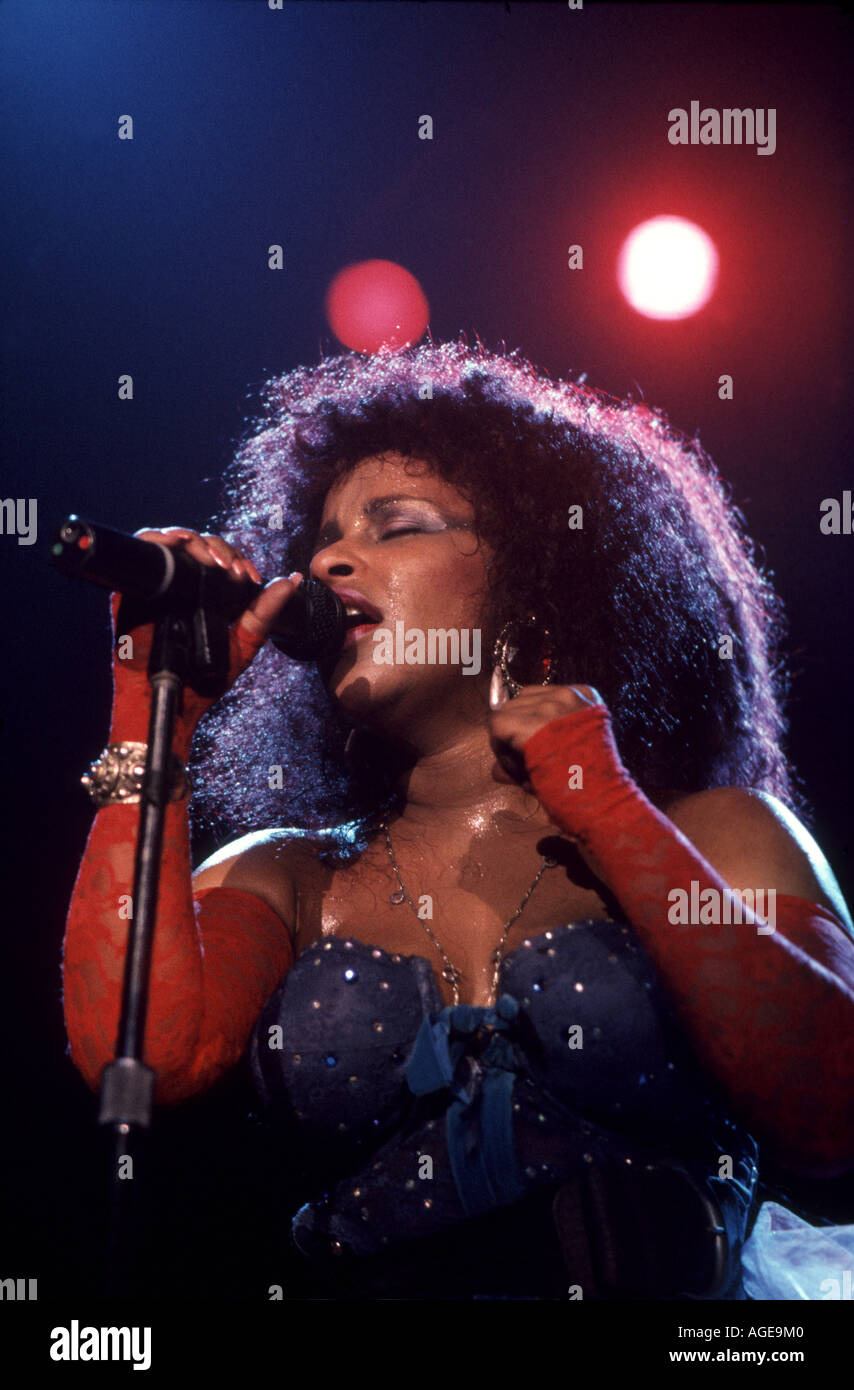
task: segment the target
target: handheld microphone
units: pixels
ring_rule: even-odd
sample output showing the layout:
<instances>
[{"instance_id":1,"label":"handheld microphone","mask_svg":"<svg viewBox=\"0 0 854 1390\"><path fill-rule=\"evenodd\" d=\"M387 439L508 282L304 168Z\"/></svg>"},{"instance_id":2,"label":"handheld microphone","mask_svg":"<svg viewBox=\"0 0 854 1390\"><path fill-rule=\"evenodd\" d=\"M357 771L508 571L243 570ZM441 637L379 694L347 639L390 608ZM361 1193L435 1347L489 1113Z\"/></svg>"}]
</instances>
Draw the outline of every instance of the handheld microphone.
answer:
<instances>
[{"instance_id":1,"label":"handheld microphone","mask_svg":"<svg viewBox=\"0 0 854 1390\"><path fill-rule=\"evenodd\" d=\"M152 618L163 612L204 608L217 610L233 622L265 587L247 579L238 582L219 566L204 566L177 549L85 521L72 513L58 527L51 546L51 563L67 576L86 580L151 606ZM317 580L305 577L277 617L269 636L276 648L292 659L310 661L338 652L348 628L345 606L335 593Z\"/></svg>"}]
</instances>

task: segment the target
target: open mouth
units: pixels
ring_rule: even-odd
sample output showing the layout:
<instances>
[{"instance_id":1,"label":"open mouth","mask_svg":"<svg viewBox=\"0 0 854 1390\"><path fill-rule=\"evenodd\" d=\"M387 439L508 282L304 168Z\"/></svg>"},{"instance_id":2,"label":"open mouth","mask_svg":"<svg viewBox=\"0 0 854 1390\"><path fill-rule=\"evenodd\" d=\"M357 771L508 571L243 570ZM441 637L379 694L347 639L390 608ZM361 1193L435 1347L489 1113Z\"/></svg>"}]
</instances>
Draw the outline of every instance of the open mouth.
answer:
<instances>
[{"instance_id":1,"label":"open mouth","mask_svg":"<svg viewBox=\"0 0 854 1390\"><path fill-rule=\"evenodd\" d=\"M346 627L341 648L346 648L354 645L382 620L381 618L372 616L363 610L352 605L347 605L345 622Z\"/></svg>"},{"instance_id":2,"label":"open mouth","mask_svg":"<svg viewBox=\"0 0 854 1390\"><path fill-rule=\"evenodd\" d=\"M358 627L376 625L381 619L377 617L373 617L349 604L346 608L346 616L345 625L348 632Z\"/></svg>"}]
</instances>

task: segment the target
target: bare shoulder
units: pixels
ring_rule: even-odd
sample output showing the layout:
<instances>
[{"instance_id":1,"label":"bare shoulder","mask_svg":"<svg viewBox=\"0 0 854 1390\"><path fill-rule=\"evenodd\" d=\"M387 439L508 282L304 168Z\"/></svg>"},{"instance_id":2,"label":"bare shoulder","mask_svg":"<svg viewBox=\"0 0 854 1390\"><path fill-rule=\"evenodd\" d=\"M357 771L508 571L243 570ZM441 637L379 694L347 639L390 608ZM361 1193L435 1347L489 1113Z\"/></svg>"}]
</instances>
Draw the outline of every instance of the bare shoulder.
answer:
<instances>
[{"instance_id":1,"label":"bare shoulder","mask_svg":"<svg viewBox=\"0 0 854 1390\"><path fill-rule=\"evenodd\" d=\"M740 889L766 887L828 907L852 930L852 920L840 888L825 855L810 832L786 805L770 793L742 787L722 787L674 797L663 806L664 813L731 885Z\"/></svg>"},{"instance_id":2,"label":"bare shoulder","mask_svg":"<svg viewBox=\"0 0 854 1390\"><path fill-rule=\"evenodd\" d=\"M193 874L193 891L224 887L250 892L265 901L283 921L293 939L295 929L297 903L301 884L317 861L318 852L327 842L332 830L306 831L295 826L250 833L224 846L206 859Z\"/></svg>"}]
</instances>

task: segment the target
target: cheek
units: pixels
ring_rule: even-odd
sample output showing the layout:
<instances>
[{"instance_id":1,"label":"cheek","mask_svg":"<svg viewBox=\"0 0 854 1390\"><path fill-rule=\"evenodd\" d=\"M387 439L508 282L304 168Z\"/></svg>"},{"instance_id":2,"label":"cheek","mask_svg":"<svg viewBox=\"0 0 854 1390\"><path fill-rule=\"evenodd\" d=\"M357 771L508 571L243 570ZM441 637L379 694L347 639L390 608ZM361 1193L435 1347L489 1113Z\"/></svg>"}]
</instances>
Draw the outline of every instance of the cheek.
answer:
<instances>
[{"instance_id":1,"label":"cheek","mask_svg":"<svg viewBox=\"0 0 854 1390\"><path fill-rule=\"evenodd\" d=\"M487 609L486 580L481 556L470 557L454 555L452 559L421 566L410 585L400 584L396 600L396 616L404 617L410 626L470 628L483 627Z\"/></svg>"}]
</instances>

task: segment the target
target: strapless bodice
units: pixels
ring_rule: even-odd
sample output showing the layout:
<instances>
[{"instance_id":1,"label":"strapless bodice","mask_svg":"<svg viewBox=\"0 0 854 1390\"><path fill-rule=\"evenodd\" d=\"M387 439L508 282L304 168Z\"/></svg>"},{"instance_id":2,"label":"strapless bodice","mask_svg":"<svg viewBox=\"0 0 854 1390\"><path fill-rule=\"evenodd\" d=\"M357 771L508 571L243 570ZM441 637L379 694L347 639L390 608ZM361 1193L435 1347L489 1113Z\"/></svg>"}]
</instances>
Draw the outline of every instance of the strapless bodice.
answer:
<instances>
[{"instance_id":1,"label":"strapless bodice","mask_svg":"<svg viewBox=\"0 0 854 1390\"><path fill-rule=\"evenodd\" d=\"M518 1202L538 1189L553 1189L589 1164L639 1163L666 1156L713 1178L720 1153L748 1155L753 1141L735 1125L697 1066L649 959L628 926L600 919L564 924L527 939L502 961L495 1007L444 1006L431 962L419 955L400 955L351 937L326 939L304 949L263 1010L249 1044L255 1085L269 1114L285 1125L301 1156L311 1198L295 1217L294 1237L304 1252L321 1258L331 1250L366 1255L446 1231L459 1222Z\"/></svg>"}]
</instances>

